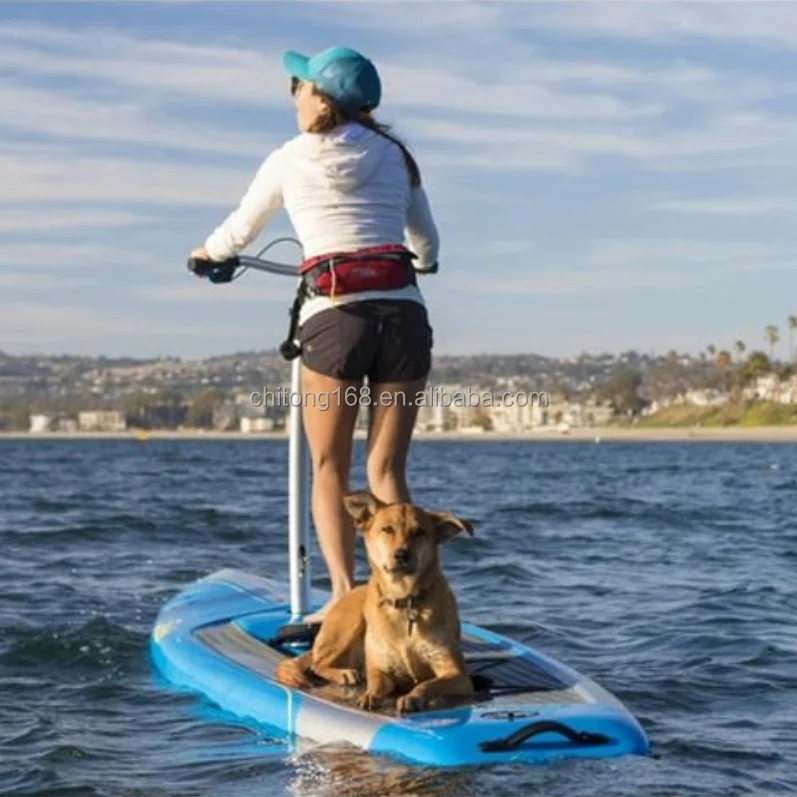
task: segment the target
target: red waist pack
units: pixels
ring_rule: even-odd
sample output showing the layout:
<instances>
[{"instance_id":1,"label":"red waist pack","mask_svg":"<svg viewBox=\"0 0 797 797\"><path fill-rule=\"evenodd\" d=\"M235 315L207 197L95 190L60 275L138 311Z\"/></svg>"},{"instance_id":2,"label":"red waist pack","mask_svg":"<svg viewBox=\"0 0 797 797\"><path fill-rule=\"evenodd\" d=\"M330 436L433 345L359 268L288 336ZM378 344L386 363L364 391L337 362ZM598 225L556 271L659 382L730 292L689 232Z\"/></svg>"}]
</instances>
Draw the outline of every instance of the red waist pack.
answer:
<instances>
[{"instance_id":1,"label":"red waist pack","mask_svg":"<svg viewBox=\"0 0 797 797\"><path fill-rule=\"evenodd\" d=\"M416 256L402 245L386 245L366 248L352 252L341 252L318 256L304 261L299 267L299 273L302 277L306 292L310 295L333 296L362 291L391 290L417 283L412 263Z\"/></svg>"}]
</instances>

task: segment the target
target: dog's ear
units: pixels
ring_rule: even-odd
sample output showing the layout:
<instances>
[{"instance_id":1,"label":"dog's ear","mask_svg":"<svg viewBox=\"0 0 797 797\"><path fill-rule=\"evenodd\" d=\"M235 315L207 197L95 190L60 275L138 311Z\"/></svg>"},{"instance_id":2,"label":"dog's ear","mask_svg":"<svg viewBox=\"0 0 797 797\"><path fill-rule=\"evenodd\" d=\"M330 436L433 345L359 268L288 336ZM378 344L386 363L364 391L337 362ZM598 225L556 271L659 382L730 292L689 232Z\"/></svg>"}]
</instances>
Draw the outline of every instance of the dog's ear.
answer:
<instances>
[{"instance_id":1,"label":"dog's ear","mask_svg":"<svg viewBox=\"0 0 797 797\"><path fill-rule=\"evenodd\" d=\"M451 512L443 511L426 511L432 521L438 543L443 543L451 539L461 532L466 532L471 538L474 534L472 525L467 521L458 517Z\"/></svg>"},{"instance_id":2,"label":"dog's ear","mask_svg":"<svg viewBox=\"0 0 797 797\"><path fill-rule=\"evenodd\" d=\"M367 529L376 513L384 504L371 493L366 490L347 492L343 497L343 501L344 507L351 517L356 528L363 530Z\"/></svg>"}]
</instances>

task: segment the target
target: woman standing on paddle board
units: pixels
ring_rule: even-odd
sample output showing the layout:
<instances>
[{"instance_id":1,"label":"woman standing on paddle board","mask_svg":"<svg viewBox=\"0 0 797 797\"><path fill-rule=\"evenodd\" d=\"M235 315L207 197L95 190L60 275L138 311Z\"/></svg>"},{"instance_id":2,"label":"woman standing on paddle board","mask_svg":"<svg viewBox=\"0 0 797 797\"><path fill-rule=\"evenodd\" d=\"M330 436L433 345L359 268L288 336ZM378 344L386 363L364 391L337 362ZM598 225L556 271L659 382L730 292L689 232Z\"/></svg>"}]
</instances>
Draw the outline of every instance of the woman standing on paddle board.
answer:
<instances>
[{"instance_id":1,"label":"woman standing on paddle board","mask_svg":"<svg viewBox=\"0 0 797 797\"><path fill-rule=\"evenodd\" d=\"M302 418L312 462L312 516L331 581L333 602L353 588L354 531L341 499L348 488L353 436L361 395L366 395L370 411L367 448L368 488L384 502L410 501L405 475L408 450L417 414L414 398L425 387L431 365L432 331L415 274L436 272L439 238L417 164L405 145L370 115L381 101L381 81L375 65L358 51L334 46L309 58L289 50L283 58L295 103L299 134L267 156L238 206L191 256L214 261L229 259L250 243L281 207L285 207L304 252L302 291L293 311L302 362ZM318 621L330 604L305 620ZM392 399L379 403L385 393Z\"/></svg>"}]
</instances>

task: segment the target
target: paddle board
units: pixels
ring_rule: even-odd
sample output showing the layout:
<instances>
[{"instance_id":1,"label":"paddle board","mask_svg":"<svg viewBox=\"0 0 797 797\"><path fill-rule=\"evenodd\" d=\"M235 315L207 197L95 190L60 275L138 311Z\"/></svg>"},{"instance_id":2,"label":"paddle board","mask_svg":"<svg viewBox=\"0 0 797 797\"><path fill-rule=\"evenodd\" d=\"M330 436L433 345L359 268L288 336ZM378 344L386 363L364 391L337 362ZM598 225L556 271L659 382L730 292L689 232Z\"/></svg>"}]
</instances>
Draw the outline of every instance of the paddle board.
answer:
<instances>
[{"instance_id":1,"label":"paddle board","mask_svg":"<svg viewBox=\"0 0 797 797\"><path fill-rule=\"evenodd\" d=\"M649 752L649 741L642 727L618 699L588 678L538 650L463 621L462 645L468 668L480 690L476 698L444 710L430 710L397 716L395 710L361 711L354 702L362 687L324 687L312 690L293 690L274 681L274 668L281 659L305 651L309 641L297 645L277 642L278 630L292 619L289 585L237 570L223 569L190 584L163 606L153 627L149 645L153 661L161 675L173 685L200 694L231 714L292 737L304 737L318 743L349 743L374 754L382 754L414 764L449 767L516 762L535 764L570 758L605 758ZM312 590L312 608L322 605L326 595Z\"/></svg>"}]
</instances>

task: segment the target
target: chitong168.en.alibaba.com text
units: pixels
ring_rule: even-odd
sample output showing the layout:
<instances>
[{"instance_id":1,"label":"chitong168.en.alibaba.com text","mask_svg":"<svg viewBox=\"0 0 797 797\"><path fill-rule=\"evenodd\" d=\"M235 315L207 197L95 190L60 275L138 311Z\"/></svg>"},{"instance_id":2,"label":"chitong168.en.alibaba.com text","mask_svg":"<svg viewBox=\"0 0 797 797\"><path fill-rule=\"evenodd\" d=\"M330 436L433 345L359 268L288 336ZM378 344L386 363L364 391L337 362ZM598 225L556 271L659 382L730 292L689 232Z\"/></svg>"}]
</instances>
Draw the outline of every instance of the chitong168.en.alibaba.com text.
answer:
<instances>
[{"instance_id":1,"label":"chitong168.en.alibaba.com text","mask_svg":"<svg viewBox=\"0 0 797 797\"><path fill-rule=\"evenodd\" d=\"M549 401L547 392L494 392L486 390L474 390L470 388L451 392L438 388L408 394L402 391L374 391L367 384L359 387L351 386L330 391L304 392L293 391L286 387L253 392L250 397L252 405L258 407L287 407L310 406L325 410L332 406L369 406L376 403L385 406L448 407L502 407L549 406Z\"/></svg>"}]
</instances>

